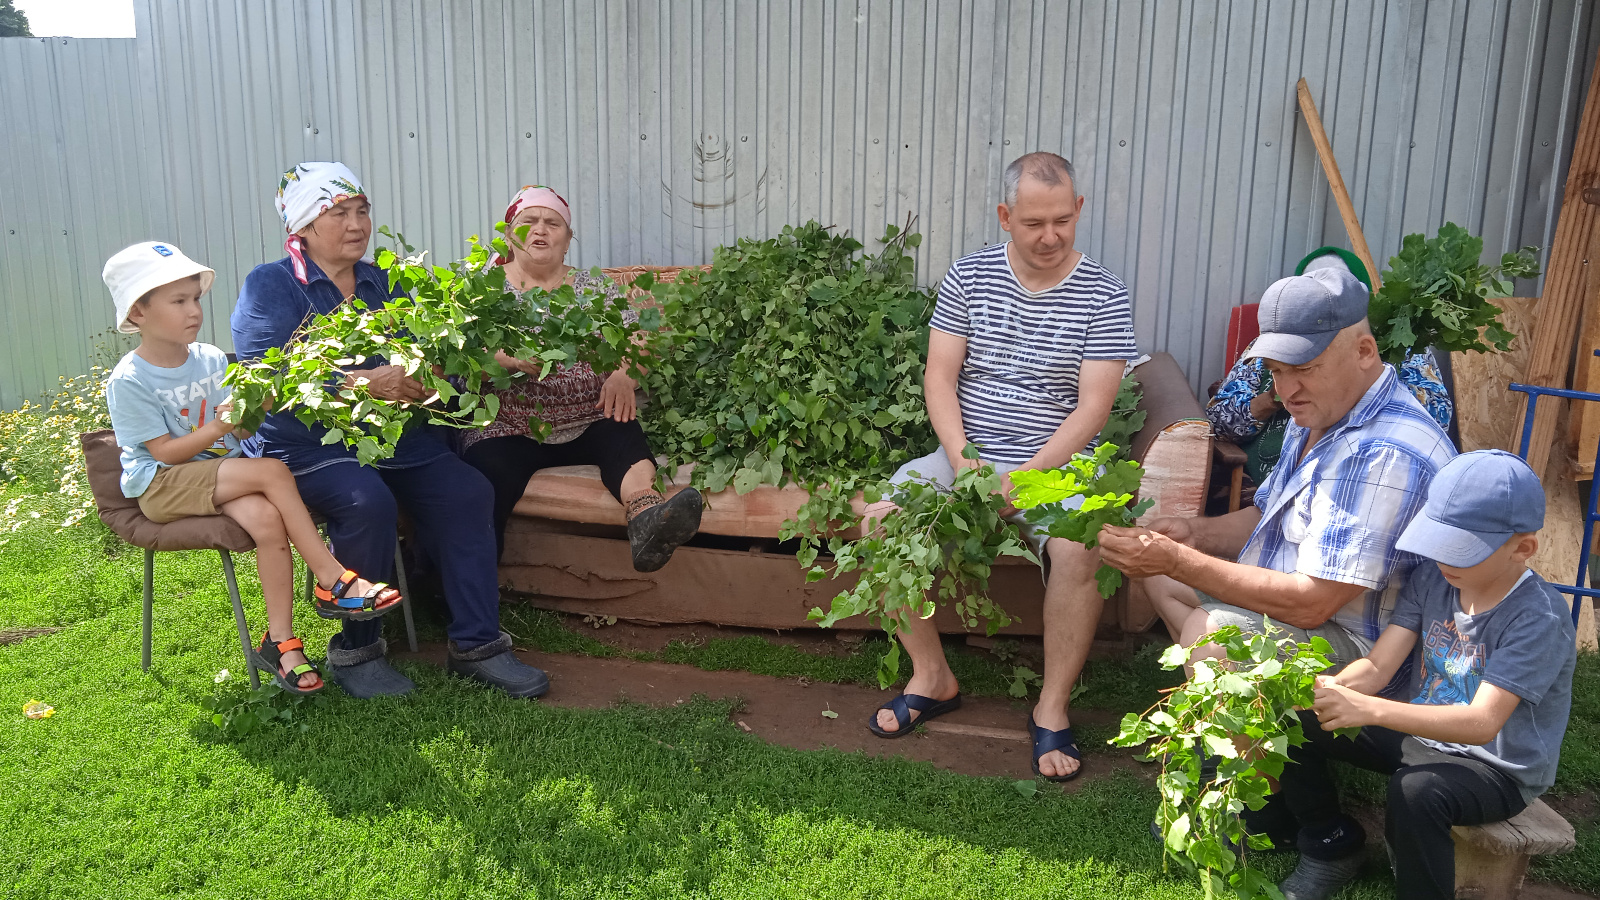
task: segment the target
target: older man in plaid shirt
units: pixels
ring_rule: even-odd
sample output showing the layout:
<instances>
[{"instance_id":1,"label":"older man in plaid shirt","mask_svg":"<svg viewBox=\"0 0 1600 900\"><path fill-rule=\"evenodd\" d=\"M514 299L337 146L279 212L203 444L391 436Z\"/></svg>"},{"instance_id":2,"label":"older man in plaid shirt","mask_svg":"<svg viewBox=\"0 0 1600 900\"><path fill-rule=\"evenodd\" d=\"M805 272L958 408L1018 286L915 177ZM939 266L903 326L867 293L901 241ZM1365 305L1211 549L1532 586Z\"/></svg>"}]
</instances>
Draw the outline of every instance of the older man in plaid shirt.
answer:
<instances>
[{"instance_id":1,"label":"older man in plaid shirt","mask_svg":"<svg viewBox=\"0 0 1600 900\"><path fill-rule=\"evenodd\" d=\"M1248 632L1262 632L1264 615L1298 642L1322 635L1332 645L1334 662L1340 666L1365 655L1388 623L1398 590L1418 558L1395 548L1400 534L1423 505L1428 482L1455 451L1446 435L1380 357L1366 317L1368 290L1347 271L1323 269L1275 282L1264 294L1259 313L1262 335L1248 352L1265 359L1277 392L1293 419L1285 435L1281 461L1255 495L1255 505L1218 518L1158 518L1146 528L1105 528L1100 540L1102 559L1140 582L1173 635L1187 645L1220 626L1238 625Z\"/></svg>"}]
</instances>

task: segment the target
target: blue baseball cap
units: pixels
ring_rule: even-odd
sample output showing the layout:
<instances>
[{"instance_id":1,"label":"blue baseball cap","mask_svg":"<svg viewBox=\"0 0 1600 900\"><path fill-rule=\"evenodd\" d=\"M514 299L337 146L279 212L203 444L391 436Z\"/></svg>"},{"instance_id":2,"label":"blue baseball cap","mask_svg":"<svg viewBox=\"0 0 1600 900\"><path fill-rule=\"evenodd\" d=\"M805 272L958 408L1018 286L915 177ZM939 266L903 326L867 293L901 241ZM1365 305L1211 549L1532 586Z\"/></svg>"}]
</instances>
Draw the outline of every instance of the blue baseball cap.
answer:
<instances>
[{"instance_id":1,"label":"blue baseball cap","mask_svg":"<svg viewBox=\"0 0 1600 900\"><path fill-rule=\"evenodd\" d=\"M1397 541L1397 548L1454 567L1469 567L1481 563L1515 534L1539 531L1544 522L1546 496L1536 475L1520 457L1501 450L1481 450L1458 455L1440 468L1429 486L1424 507L1412 520Z\"/></svg>"},{"instance_id":2,"label":"blue baseball cap","mask_svg":"<svg viewBox=\"0 0 1600 900\"><path fill-rule=\"evenodd\" d=\"M1350 271L1329 267L1281 279L1270 285L1263 295L1258 310L1260 336L1244 354L1245 358L1266 358L1292 365L1304 365L1320 355L1331 343L1340 331L1366 318L1370 297L1368 289Z\"/></svg>"}]
</instances>

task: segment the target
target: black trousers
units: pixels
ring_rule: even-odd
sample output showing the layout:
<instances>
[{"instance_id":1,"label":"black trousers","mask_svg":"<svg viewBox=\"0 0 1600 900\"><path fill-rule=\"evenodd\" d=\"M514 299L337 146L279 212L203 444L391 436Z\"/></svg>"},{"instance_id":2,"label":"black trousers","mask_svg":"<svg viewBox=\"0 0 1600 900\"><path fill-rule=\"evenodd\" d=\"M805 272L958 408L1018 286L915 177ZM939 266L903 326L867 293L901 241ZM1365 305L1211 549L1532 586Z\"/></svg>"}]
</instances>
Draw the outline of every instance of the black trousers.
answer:
<instances>
[{"instance_id":1,"label":"black trousers","mask_svg":"<svg viewBox=\"0 0 1600 900\"><path fill-rule=\"evenodd\" d=\"M474 444L463 455L464 460L485 475L494 489L493 519L498 557L503 554L506 524L517 502L522 496L532 475L544 468L578 465L597 465L606 488L620 503L622 481L628 470L639 461L654 459L645 435L637 419L625 423L606 418L591 423L578 438L559 444L545 444L526 436L508 436L485 439Z\"/></svg>"},{"instance_id":2,"label":"black trousers","mask_svg":"<svg viewBox=\"0 0 1600 900\"><path fill-rule=\"evenodd\" d=\"M1340 760L1390 776L1386 804L1386 835L1394 857L1398 897L1452 899L1455 895L1455 863L1451 827L1500 821L1519 814L1526 805L1514 780L1491 764L1436 750L1410 735L1377 726L1365 726L1353 741L1323 730L1313 711L1300 713L1307 743L1291 750L1292 761L1279 780L1281 795L1300 823L1299 852L1319 858L1336 859L1360 851L1365 838L1358 824L1341 813L1336 787L1328 771L1328 760Z\"/></svg>"}]
</instances>

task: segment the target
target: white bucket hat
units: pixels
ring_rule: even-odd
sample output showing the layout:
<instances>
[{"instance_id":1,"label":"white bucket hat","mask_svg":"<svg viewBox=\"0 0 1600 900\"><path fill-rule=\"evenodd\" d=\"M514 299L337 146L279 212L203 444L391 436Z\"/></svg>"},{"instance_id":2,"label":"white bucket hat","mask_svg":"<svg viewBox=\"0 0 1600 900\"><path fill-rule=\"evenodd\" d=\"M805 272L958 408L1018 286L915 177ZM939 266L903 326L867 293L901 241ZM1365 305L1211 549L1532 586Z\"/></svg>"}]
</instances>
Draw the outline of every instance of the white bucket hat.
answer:
<instances>
[{"instance_id":1,"label":"white bucket hat","mask_svg":"<svg viewBox=\"0 0 1600 900\"><path fill-rule=\"evenodd\" d=\"M127 321L128 312L137 300L155 288L199 274L202 296L213 286L215 271L192 260L174 245L166 242L144 242L127 247L110 258L103 269L102 278L112 295L116 313L116 328L120 333L136 334L140 329Z\"/></svg>"}]
</instances>

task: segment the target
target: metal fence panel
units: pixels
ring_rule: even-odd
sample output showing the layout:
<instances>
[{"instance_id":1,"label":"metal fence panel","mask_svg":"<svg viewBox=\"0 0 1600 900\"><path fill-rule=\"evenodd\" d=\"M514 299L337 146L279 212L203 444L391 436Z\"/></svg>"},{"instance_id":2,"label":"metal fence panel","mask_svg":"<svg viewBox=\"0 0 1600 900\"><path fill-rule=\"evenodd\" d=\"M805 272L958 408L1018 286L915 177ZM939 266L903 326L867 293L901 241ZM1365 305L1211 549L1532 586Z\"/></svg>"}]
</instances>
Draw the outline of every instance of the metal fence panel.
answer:
<instances>
[{"instance_id":1,"label":"metal fence panel","mask_svg":"<svg viewBox=\"0 0 1600 900\"><path fill-rule=\"evenodd\" d=\"M1078 244L1129 283L1141 348L1173 352L1197 389L1220 376L1226 318L1316 245L1348 243L1293 97L1296 78L1309 78L1374 252L1386 260L1406 232L1431 232L1448 219L1484 235L1489 253L1549 241L1599 30L1590 5L1556 0L1269 0L1052 2L1048 0L538 0L266 0L248 3L137 0L135 40L0 39L0 346L0 404L11 407L86 366L111 313L98 271L108 255L136 240L167 238L218 270L203 338L228 347L227 315L250 267L283 255L272 195L281 171L303 159L343 159L367 182L377 219L441 258L459 253L468 234L486 235L519 184L549 183L574 203L577 265L706 263L716 247L812 218L850 230L870 246L885 224L919 216L919 278L935 284L953 259L1004 238L994 213L1003 166L1028 149L1057 150L1075 161L1088 202Z\"/></svg>"}]
</instances>

